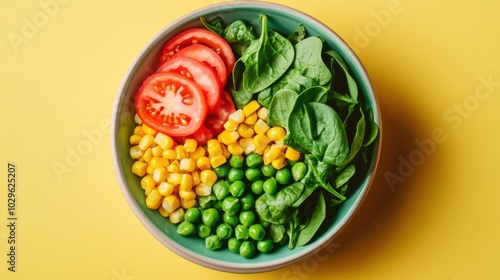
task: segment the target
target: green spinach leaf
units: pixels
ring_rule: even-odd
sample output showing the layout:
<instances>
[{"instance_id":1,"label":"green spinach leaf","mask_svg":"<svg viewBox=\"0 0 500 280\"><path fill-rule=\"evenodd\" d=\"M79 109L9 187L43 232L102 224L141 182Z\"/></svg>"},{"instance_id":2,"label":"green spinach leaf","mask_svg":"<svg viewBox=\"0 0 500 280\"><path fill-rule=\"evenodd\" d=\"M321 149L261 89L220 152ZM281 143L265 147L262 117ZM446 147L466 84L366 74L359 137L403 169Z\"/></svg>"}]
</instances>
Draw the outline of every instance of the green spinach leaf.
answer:
<instances>
[{"instance_id":1,"label":"green spinach leaf","mask_svg":"<svg viewBox=\"0 0 500 280\"><path fill-rule=\"evenodd\" d=\"M315 200L310 204L315 206L312 211L306 211L311 213L307 220L307 224L302 228L298 232L295 245L298 246L303 246L307 244L315 235L318 230L326 217L326 205L324 196L322 191L317 191L317 196Z\"/></svg>"},{"instance_id":2,"label":"green spinach leaf","mask_svg":"<svg viewBox=\"0 0 500 280\"><path fill-rule=\"evenodd\" d=\"M297 182L285 187L279 191L274 195L266 193L257 198L255 204L255 209L260 218L264 221L271 222L269 223L283 224L288 223L291 217L293 217L294 209L293 205L295 201L299 198L302 193L304 189L304 185L300 182Z\"/></svg>"},{"instance_id":3,"label":"green spinach leaf","mask_svg":"<svg viewBox=\"0 0 500 280\"><path fill-rule=\"evenodd\" d=\"M280 126L288 130L288 120L293 108L296 99L299 95L294 91L286 89L282 89L275 93L270 104L269 108L268 125L271 126Z\"/></svg>"},{"instance_id":4,"label":"green spinach leaf","mask_svg":"<svg viewBox=\"0 0 500 280\"><path fill-rule=\"evenodd\" d=\"M358 88L354 78L350 75L349 70L346 64L342 58L338 53L333 50L330 50L326 52L326 54L332 57L334 62L337 62L340 66L345 74L348 88L350 96L352 100L357 102L358 100Z\"/></svg>"}]
</instances>

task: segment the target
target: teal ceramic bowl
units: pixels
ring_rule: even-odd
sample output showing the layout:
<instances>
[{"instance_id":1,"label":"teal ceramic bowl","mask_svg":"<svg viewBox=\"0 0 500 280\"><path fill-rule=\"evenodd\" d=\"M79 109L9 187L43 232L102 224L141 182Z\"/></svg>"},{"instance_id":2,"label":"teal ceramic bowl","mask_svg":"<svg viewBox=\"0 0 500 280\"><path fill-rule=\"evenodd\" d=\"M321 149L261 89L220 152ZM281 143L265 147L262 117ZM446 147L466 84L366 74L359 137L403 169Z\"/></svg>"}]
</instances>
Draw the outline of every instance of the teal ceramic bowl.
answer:
<instances>
[{"instance_id":1,"label":"teal ceramic bowl","mask_svg":"<svg viewBox=\"0 0 500 280\"><path fill-rule=\"evenodd\" d=\"M380 135L371 152L366 170L357 181L359 185L350 187L354 190L348 198L331 217L319 236L307 245L290 250L285 246L268 254L259 254L254 258L246 259L228 250L211 251L205 248L204 241L198 238L183 237L176 233L176 227L158 213L146 207L144 193L140 185L140 179L130 171L133 161L129 155L130 144L128 140L134 129L134 94L146 77L155 71L156 63L161 46L175 34L188 28L201 27L199 18L203 16L209 19L219 16L229 23L240 18L258 26L258 15L262 13L267 14L269 28L287 34L292 34L299 23L304 23L309 35L321 35L328 45L342 55L358 85L361 99L365 105L373 108L376 122L380 125L380 116L377 100L369 79L361 63L349 47L335 32L314 18L301 12L285 6L263 2L251 1L231 1L208 6L186 15L168 25L149 41L136 58L127 72L119 89L114 105L112 120L111 142L114 163L118 181L125 198L135 214L145 227L166 247L180 256L197 264L216 270L237 273L255 273L269 271L285 267L311 256L332 241L346 225L356 212L368 191L376 169L380 147Z\"/></svg>"}]
</instances>

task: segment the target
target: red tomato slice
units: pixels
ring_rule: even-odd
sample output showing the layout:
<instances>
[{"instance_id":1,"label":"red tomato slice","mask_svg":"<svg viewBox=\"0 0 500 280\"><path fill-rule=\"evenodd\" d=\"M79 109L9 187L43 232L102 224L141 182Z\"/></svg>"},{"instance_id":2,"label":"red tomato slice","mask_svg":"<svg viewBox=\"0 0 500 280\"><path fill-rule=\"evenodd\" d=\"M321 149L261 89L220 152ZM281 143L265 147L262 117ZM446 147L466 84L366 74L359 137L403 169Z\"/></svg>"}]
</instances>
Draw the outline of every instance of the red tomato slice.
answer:
<instances>
[{"instance_id":1,"label":"red tomato slice","mask_svg":"<svg viewBox=\"0 0 500 280\"><path fill-rule=\"evenodd\" d=\"M224 87L226 84L228 73L223 61L220 56L208 47L198 44L188 46L177 52L171 59L178 57L190 58L195 60L206 65L212 69L217 75L220 82L221 87Z\"/></svg>"},{"instance_id":2,"label":"red tomato slice","mask_svg":"<svg viewBox=\"0 0 500 280\"><path fill-rule=\"evenodd\" d=\"M182 136L189 135L198 130L205 120L207 109L206 103L203 92L195 82L180 74L168 72L156 73L147 78L136 94L135 99L136 112L142 121L147 125L156 130L171 136Z\"/></svg>"},{"instance_id":3,"label":"red tomato slice","mask_svg":"<svg viewBox=\"0 0 500 280\"><path fill-rule=\"evenodd\" d=\"M191 79L198 84L204 93L206 102L209 110L213 110L218 105L220 97L220 91L221 91L218 78L214 72L207 66L193 59L180 56L176 56L163 64L156 72L174 72L185 76Z\"/></svg>"},{"instance_id":4,"label":"red tomato slice","mask_svg":"<svg viewBox=\"0 0 500 280\"><path fill-rule=\"evenodd\" d=\"M162 64L171 58L177 52L181 49L194 44L199 44L207 46L216 52L222 59L229 73L232 70L235 60L231 47L222 37L213 32L203 28L192 28L181 32L168 41L164 46L161 53L160 64Z\"/></svg>"},{"instance_id":5,"label":"red tomato slice","mask_svg":"<svg viewBox=\"0 0 500 280\"><path fill-rule=\"evenodd\" d=\"M214 137L214 134L207 128L203 125L197 130L197 131L190 135L186 136L178 137L174 137L174 140L178 143L182 144L184 143L186 139L193 139L197 141L198 146L202 146L206 144L208 141Z\"/></svg>"},{"instance_id":6,"label":"red tomato slice","mask_svg":"<svg viewBox=\"0 0 500 280\"><path fill-rule=\"evenodd\" d=\"M231 96L228 92L223 90L221 96L220 102L217 110L213 111L210 111L206 118L204 125L214 134L212 135L216 135L224 130L224 124L227 122L229 115L236 111L235 105Z\"/></svg>"}]
</instances>

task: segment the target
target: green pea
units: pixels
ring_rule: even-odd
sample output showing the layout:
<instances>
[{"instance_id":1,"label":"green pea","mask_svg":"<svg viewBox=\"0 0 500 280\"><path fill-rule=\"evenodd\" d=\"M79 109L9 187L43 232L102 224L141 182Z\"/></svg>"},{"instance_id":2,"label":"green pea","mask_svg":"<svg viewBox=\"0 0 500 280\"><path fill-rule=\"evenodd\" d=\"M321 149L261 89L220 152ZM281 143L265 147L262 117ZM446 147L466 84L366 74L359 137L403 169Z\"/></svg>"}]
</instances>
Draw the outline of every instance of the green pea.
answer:
<instances>
[{"instance_id":1,"label":"green pea","mask_svg":"<svg viewBox=\"0 0 500 280\"><path fill-rule=\"evenodd\" d=\"M217 198L213 192L212 194L211 194L207 196L198 196L198 202L200 207L204 209L206 209L212 207L217 200Z\"/></svg>"},{"instance_id":2,"label":"green pea","mask_svg":"<svg viewBox=\"0 0 500 280\"><path fill-rule=\"evenodd\" d=\"M219 219L220 215L218 210L214 208L210 208L205 210L202 212L202 222L209 227L211 227L215 225Z\"/></svg>"},{"instance_id":3,"label":"green pea","mask_svg":"<svg viewBox=\"0 0 500 280\"><path fill-rule=\"evenodd\" d=\"M230 166L234 168L242 168L244 163L244 157L240 155L232 155L229 161Z\"/></svg>"},{"instance_id":4,"label":"green pea","mask_svg":"<svg viewBox=\"0 0 500 280\"><path fill-rule=\"evenodd\" d=\"M216 200L212 207L213 208L215 208L217 210L221 210L222 208L222 201L220 200Z\"/></svg>"},{"instance_id":5,"label":"green pea","mask_svg":"<svg viewBox=\"0 0 500 280\"><path fill-rule=\"evenodd\" d=\"M255 252L255 246L253 242L249 241L243 241L240 247L239 251L240 255L246 258L250 258L254 256Z\"/></svg>"},{"instance_id":6,"label":"green pea","mask_svg":"<svg viewBox=\"0 0 500 280\"><path fill-rule=\"evenodd\" d=\"M229 183L223 180L218 180L212 187L212 191L215 196L216 196L218 200L222 200L227 197L230 193L229 187L230 187Z\"/></svg>"},{"instance_id":7,"label":"green pea","mask_svg":"<svg viewBox=\"0 0 500 280\"><path fill-rule=\"evenodd\" d=\"M270 164L266 165L262 165L261 167L261 171L264 176L269 178L270 177L274 177L276 173L276 169Z\"/></svg>"},{"instance_id":8,"label":"green pea","mask_svg":"<svg viewBox=\"0 0 500 280\"><path fill-rule=\"evenodd\" d=\"M236 238L240 240L245 240L249 238L248 229L246 226L240 224L236 226L234 231L235 235Z\"/></svg>"},{"instance_id":9,"label":"green pea","mask_svg":"<svg viewBox=\"0 0 500 280\"><path fill-rule=\"evenodd\" d=\"M262 157L259 154L255 153L251 153L253 154L249 154L246 158L246 162L247 166L252 168L254 167L258 167L262 165L263 161Z\"/></svg>"},{"instance_id":10,"label":"green pea","mask_svg":"<svg viewBox=\"0 0 500 280\"><path fill-rule=\"evenodd\" d=\"M252 192L257 195L260 195L264 193L263 186L264 181L263 180L259 180L252 183L251 188Z\"/></svg>"},{"instance_id":11,"label":"green pea","mask_svg":"<svg viewBox=\"0 0 500 280\"><path fill-rule=\"evenodd\" d=\"M242 197L240 198L241 206L241 210L243 211L251 209L255 206L255 199L252 194L248 193Z\"/></svg>"},{"instance_id":12,"label":"green pea","mask_svg":"<svg viewBox=\"0 0 500 280\"><path fill-rule=\"evenodd\" d=\"M235 181L230 185L229 190L232 196L237 197L241 197L245 192L245 183L242 181Z\"/></svg>"},{"instance_id":13,"label":"green pea","mask_svg":"<svg viewBox=\"0 0 500 280\"><path fill-rule=\"evenodd\" d=\"M263 182L263 191L266 193L271 194L275 194L277 191L277 182L275 178L273 177L272 177Z\"/></svg>"},{"instance_id":14,"label":"green pea","mask_svg":"<svg viewBox=\"0 0 500 280\"><path fill-rule=\"evenodd\" d=\"M283 241L286 235L286 229L284 225L280 224L271 224L269 227L269 233L270 237L274 243L279 243Z\"/></svg>"},{"instance_id":15,"label":"green pea","mask_svg":"<svg viewBox=\"0 0 500 280\"><path fill-rule=\"evenodd\" d=\"M262 240L265 236L265 230L261 224L254 224L250 226L248 232L249 230L249 236L253 239L257 241L258 241Z\"/></svg>"},{"instance_id":16,"label":"green pea","mask_svg":"<svg viewBox=\"0 0 500 280\"><path fill-rule=\"evenodd\" d=\"M296 164L292 166L291 170L291 174L294 180L297 181L301 180L306 175L307 171L307 165L303 162L297 162Z\"/></svg>"},{"instance_id":17,"label":"green pea","mask_svg":"<svg viewBox=\"0 0 500 280\"><path fill-rule=\"evenodd\" d=\"M244 179L244 171L240 169L235 168L231 168L229 171L228 175L227 177L230 182L240 181Z\"/></svg>"},{"instance_id":18,"label":"green pea","mask_svg":"<svg viewBox=\"0 0 500 280\"><path fill-rule=\"evenodd\" d=\"M205 239L205 246L210 250L216 250L222 247L222 240L216 235L211 235L206 238Z\"/></svg>"},{"instance_id":19,"label":"green pea","mask_svg":"<svg viewBox=\"0 0 500 280\"><path fill-rule=\"evenodd\" d=\"M201 211L199 208L195 207L194 207L186 210L184 217L184 220L188 222L195 223L199 221L201 217Z\"/></svg>"},{"instance_id":20,"label":"green pea","mask_svg":"<svg viewBox=\"0 0 500 280\"><path fill-rule=\"evenodd\" d=\"M263 253L267 253L271 251L273 248L274 244L271 238L264 238L264 239L257 242L257 250Z\"/></svg>"},{"instance_id":21,"label":"green pea","mask_svg":"<svg viewBox=\"0 0 500 280\"><path fill-rule=\"evenodd\" d=\"M229 170L229 166L227 164L223 164L215 168L213 168L213 170L216 174L218 178L225 178L228 176Z\"/></svg>"},{"instance_id":22,"label":"green pea","mask_svg":"<svg viewBox=\"0 0 500 280\"><path fill-rule=\"evenodd\" d=\"M293 166L298 162L296 161L292 161L294 160L287 159L287 165L292 167Z\"/></svg>"},{"instance_id":23,"label":"green pea","mask_svg":"<svg viewBox=\"0 0 500 280\"><path fill-rule=\"evenodd\" d=\"M243 241L238 239L234 237L233 237L229 239L227 243L228 249L233 252L239 252L241 245Z\"/></svg>"},{"instance_id":24,"label":"green pea","mask_svg":"<svg viewBox=\"0 0 500 280\"><path fill-rule=\"evenodd\" d=\"M223 220L223 222L229 225L234 227L239 224L239 216L237 215L230 215L225 212L222 214Z\"/></svg>"},{"instance_id":25,"label":"green pea","mask_svg":"<svg viewBox=\"0 0 500 280\"><path fill-rule=\"evenodd\" d=\"M211 227L208 226L202 223L200 223L197 227L198 236L203 239L204 239L211 235Z\"/></svg>"},{"instance_id":26,"label":"green pea","mask_svg":"<svg viewBox=\"0 0 500 280\"><path fill-rule=\"evenodd\" d=\"M196 232L196 226L192 223L185 220L184 221L180 223L177 227L177 233L184 236L190 236L195 234Z\"/></svg>"},{"instance_id":27,"label":"green pea","mask_svg":"<svg viewBox=\"0 0 500 280\"><path fill-rule=\"evenodd\" d=\"M248 210L240 213L239 218L239 223L247 227L251 226L255 221L255 215L254 211Z\"/></svg>"},{"instance_id":28,"label":"green pea","mask_svg":"<svg viewBox=\"0 0 500 280\"><path fill-rule=\"evenodd\" d=\"M245 173L245 177L246 177L248 181L253 182L254 182L260 179L261 175L262 174L261 169L254 167L252 168L250 168L246 169Z\"/></svg>"},{"instance_id":29,"label":"green pea","mask_svg":"<svg viewBox=\"0 0 500 280\"><path fill-rule=\"evenodd\" d=\"M229 196L222 201L222 210L229 215L236 215L239 211L240 210L240 206L239 199L235 197Z\"/></svg>"},{"instance_id":30,"label":"green pea","mask_svg":"<svg viewBox=\"0 0 500 280\"><path fill-rule=\"evenodd\" d=\"M231 226L225 223L221 223L217 228L216 230L216 234L221 240L225 240L229 239L232 235L233 234L233 230Z\"/></svg>"},{"instance_id":31,"label":"green pea","mask_svg":"<svg viewBox=\"0 0 500 280\"><path fill-rule=\"evenodd\" d=\"M277 183L281 184L282 185L287 185L291 183L292 182L292 178L290 170L287 168L282 168L276 172L276 176L275 176Z\"/></svg>"}]
</instances>

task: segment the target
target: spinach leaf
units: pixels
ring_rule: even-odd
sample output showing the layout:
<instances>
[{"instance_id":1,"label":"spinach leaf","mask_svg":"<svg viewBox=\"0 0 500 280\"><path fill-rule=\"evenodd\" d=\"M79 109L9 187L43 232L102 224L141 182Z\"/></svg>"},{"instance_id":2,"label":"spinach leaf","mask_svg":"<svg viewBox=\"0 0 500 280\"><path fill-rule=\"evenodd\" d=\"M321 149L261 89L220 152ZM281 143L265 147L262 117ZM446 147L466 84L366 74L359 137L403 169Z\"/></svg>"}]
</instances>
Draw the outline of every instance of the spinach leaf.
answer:
<instances>
[{"instance_id":1,"label":"spinach leaf","mask_svg":"<svg viewBox=\"0 0 500 280\"><path fill-rule=\"evenodd\" d=\"M346 165L353 161L357 155L362 146L364 140L365 134L365 125L366 127L365 119L364 115L361 109L359 109L360 113L360 117L356 125L355 134L351 142L351 145L349 154L345 159L345 161L341 164L339 165Z\"/></svg>"},{"instance_id":2,"label":"spinach leaf","mask_svg":"<svg viewBox=\"0 0 500 280\"><path fill-rule=\"evenodd\" d=\"M367 118L366 122L366 126L365 137L362 145L363 147L367 147L373 143L377 137L379 129L379 128L374 119L374 116L372 108L369 108L366 112L365 114Z\"/></svg>"},{"instance_id":3,"label":"spinach leaf","mask_svg":"<svg viewBox=\"0 0 500 280\"><path fill-rule=\"evenodd\" d=\"M260 19L262 27L261 31L261 35L259 39L252 42L239 59L243 62L245 69L242 78L242 86L245 91L253 94L261 91L268 87L281 77L287 70L293 62L295 54L293 46L287 39L275 31L268 29L266 15L261 14Z\"/></svg>"},{"instance_id":4,"label":"spinach leaf","mask_svg":"<svg viewBox=\"0 0 500 280\"><path fill-rule=\"evenodd\" d=\"M252 43L257 40L254 32L252 26L248 25L242 20L238 20L233 22L225 28L223 37L231 46L233 50L237 55L241 56Z\"/></svg>"},{"instance_id":5,"label":"spinach leaf","mask_svg":"<svg viewBox=\"0 0 500 280\"><path fill-rule=\"evenodd\" d=\"M209 30L217 34L222 37L224 37L224 30L225 30L222 18L220 17L216 17L213 19L209 21L204 17L200 17L200 20L203 25Z\"/></svg>"},{"instance_id":6,"label":"spinach leaf","mask_svg":"<svg viewBox=\"0 0 500 280\"><path fill-rule=\"evenodd\" d=\"M339 54L333 50L330 50L324 53L332 57L333 61L333 62L337 62L340 66L345 74L350 96L352 100L357 102L358 98L358 90L357 85L355 81L350 74L347 65Z\"/></svg>"},{"instance_id":7,"label":"spinach leaf","mask_svg":"<svg viewBox=\"0 0 500 280\"><path fill-rule=\"evenodd\" d=\"M269 107L268 124L270 126L280 126L288 130L288 120L298 94L294 91L286 89L282 89L275 93L273 97Z\"/></svg>"},{"instance_id":8,"label":"spinach leaf","mask_svg":"<svg viewBox=\"0 0 500 280\"><path fill-rule=\"evenodd\" d=\"M355 175L356 169L355 165L349 165L344 169L336 176L334 180L334 184L335 188L340 188L350 181L349 180Z\"/></svg>"},{"instance_id":9,"label":"spinach leaf","mask_svg":"<svg viewBox=\"0 0 500 280\"><path fill-rule=\"evenodd\" d=\"M306 211L311 213L307 220L307 224L298 232L295 245L298 246L303 246L307 244L314 236L318 230L325 219L326 215L326 205L324 196L322 190L317 192L317 197L311 205L314 205L314 209L311 211Z\"/></svg>"},{"instance_id":10,"label":"spinach leaf","mask_svg":"<svg viewBox=\"0 0 500 280\"><path fill-rule=\"evenodd\" d=\"M292 44L296 44L304 39L306 35L306 31L305 26L301 23L300 23L294 33L287 37L288 40L291 41Z\"/></svg>"},{"instance_id":11,"label":"spinach leaf","mask_svg":"<svg viewBox=\"0 0 500 280\"><path fill-rule=\"evenodd\" d=\"M260 219L271 223L282 224L288 223L293 215L295 208L293 206L294 202L300 197L304 189L304 185L300 182L296 182L283 188L274 195L266 193L257 198L255 202L255 209Z\"/></svg>"}]
</instances>

